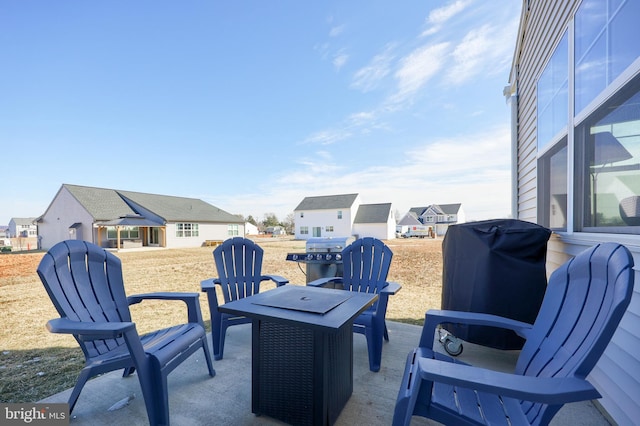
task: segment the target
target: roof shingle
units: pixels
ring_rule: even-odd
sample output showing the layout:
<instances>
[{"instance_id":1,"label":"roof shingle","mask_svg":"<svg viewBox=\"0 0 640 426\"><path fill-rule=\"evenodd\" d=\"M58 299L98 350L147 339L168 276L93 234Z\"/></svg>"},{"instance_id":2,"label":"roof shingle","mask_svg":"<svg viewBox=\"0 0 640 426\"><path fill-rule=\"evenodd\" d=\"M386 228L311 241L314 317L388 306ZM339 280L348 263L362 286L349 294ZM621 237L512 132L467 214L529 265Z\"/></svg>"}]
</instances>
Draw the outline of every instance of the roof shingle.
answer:
<instances>
[{"instance_id":1,"label":"roof shingle","mask_svg":"<svg viewBox=\"0 0 640 426\"><path fill-rule=\"evenodd\" d=\"M338 195L306 197L305 197L300 204L296 207L294 211L305 210L316 210L337 209L342 208L346 209L352 207L353 204L358 196L358 194L342 194Z\"/></svg>"},{"instance_id":2,"label":"roof shingle","mask_svg":"<svg viewBox=\"0 0 640 426\"><path fill-rule=\"evenodd\" d=\"M140 214L140 207L147 210L169 222L212 222L245 223L241 217L234 215L205 202L200 199L143 193L110 189L64 184L63 186L71 193L96 221L107 221L130 215Z\"/></svg>"}]
</instances>

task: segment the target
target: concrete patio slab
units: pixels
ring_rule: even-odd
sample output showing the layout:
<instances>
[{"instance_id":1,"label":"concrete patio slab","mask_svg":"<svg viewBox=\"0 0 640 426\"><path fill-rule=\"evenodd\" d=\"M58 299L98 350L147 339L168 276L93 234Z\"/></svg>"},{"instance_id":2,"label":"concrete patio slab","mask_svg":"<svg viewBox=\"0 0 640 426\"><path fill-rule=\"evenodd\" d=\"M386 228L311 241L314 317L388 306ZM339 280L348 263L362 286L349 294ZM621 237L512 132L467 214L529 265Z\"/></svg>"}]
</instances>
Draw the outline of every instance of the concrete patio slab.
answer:
<instances>
[{"instance_id":1,"label":"concrete patio slab","mask_svg":"<svg viewBox=\"0 0 640 426\"><path fill-rule=\"evenodd\" d=\"M168 385L171 423L177 426L216 425L280 425L284 423L264 416L258 417L251 413L251 325L229 327L225 347L225 359L213 362L217 375L213 378L208 376L202 353L196 353L169 375ZM388 322L390 342L384 344L382 366L379 373L369 372L366 343L364 335L354 334L354 386L352 395L337 421L337 426L372 425L390 425L406 356L418 343L421 327L394 322ZM106 374L89 381L83 390L71 418L71 425L109 426L114 425L140 425L149 424L137 377L122 378L121 371ZM464 342L464 352L459 358L469 363L506 371L512 370L518 355L518 351L501 351ZM565 405L553 420L552 425L575 425L592 426L609 425L606 419L590 401ZM47 398L39 402L66 402L72 391L68 390ZM435 425L439 424L415 416L412 425ZM122 407L109 410L113 405Z\"/></svg>"}]
</instances>

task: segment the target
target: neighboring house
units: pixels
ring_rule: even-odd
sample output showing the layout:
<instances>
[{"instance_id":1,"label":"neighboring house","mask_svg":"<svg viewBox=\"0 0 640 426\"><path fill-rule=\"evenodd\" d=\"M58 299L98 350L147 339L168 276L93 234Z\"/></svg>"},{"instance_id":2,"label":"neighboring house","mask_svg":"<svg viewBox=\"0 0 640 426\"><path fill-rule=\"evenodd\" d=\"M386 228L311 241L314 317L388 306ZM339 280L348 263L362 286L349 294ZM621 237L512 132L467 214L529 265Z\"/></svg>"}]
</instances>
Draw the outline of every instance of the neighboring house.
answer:
<instances>
[{"instance_id":1,"label":"neighboring house","mask_svg":"<svg viewBox=\"0 0 640 426\"><path fill-rule=\"evenodd\" d=\"M342 195L319 196L305 197L301 202L294 210L295 234L295 238L304 240L314 237L348 237L352 235L352 229L357 209L360 204L360 198L358 194L340 194Z\"/></svg>"},{"instance_id":2,"label":"neighboring house","mask_svg":"<svg viewBox=\"0 0 640 426\"><path fill-rule=\"evenodd\" d=\"M512 115L513 217L547 226L554 231L548 243L547 270L549 274L566 260L594 244L611 241L625 244L632 252L635 262L635 288L632 302L604 354L588 378L604 397L596 401L618 425L638 424L640 409L640 275L640 114L640 49L637 42L639 34L637 19L640 8L640 0L562 0L524 1L510 79L504 94L510 98Z\"/></svg>"},{"instance_id":3,"label":"neighboring house","mask_svg":"<svg viewBox=\"0 0 640 426\"><path fill-rule=\"evenodd\" d=\"M69 239L76 239L89 241L104 247L116 247L123 248L147 246L168 247L193 247L200 246L207 240L224 240L231 236L244 235L244 219L229 213L198 199L63 184L45 212L38 220L38 231L41 249L48 249L58 242Z\"/></svg>"},{"instance_id":4,"label":"neighboring house","mask_svg":"<svg viewBox=\"0 0 640 426\"><path fill-rule=\"evenodd\" d=\"M245 235L257 235L259 234L259 230L257 226L249 222L245 222Z\"/></svg>"},{"instance_id":5,"label":"neighboring house","mask_svg":"<svg viewBox=\"0 0 640 426\"><path fill-rule=\"evenodd\" d=\"M12 218L9 223L8 230L10 238L21 238L36 237L38 229L36 223L37 218L33 217L29 218Z\"/></svg>"},{"instance_id":6,"label":"neighboring house","mask_svg":"<svg viewBox=\"0 0 640 426\"><path fill-rule=\"evenodd\" d=\"M282 226L270 226L265 229L265 234L276 236L282 235L286 235L286 231L284 227Z\"/></svg>"},{"instance_id":7,"label":"neighboring house","mask_svg":"<svg viewBox=\"0 0 640 426\"><path fill-rule=\"evenodd\" d=\"M416 212L410 210L400 219L396 225L396 232L399 234L406 234L413 226L413 228L424 225L418 220Z\"/></svg>"},{"instance_id":8,"label":"neighboring house","mask_svg":"<svg viewBox=\"0 0 640 426\"><path fill-rule=\"evenodd\" d=\"M422 225L433 227L436 236L445 236L449 226L458 223L465 223L466 219L465 214L459 202L455 204L433 204L426 207L412 207L409 211L402 219L409 223L413 217Z\"/></svg>"},{"instance_id":9,"label":"neighboring house","mask_svg":"<svg viewBox=\"0 0 640 426\"><path fill-rule=\"evenodd\" d=\"M304 240L314 237L349 237L356 234L360 237L373 236L382 239L395 238L395 221L391 208L391 204L376 204L362 205L359 194L338 194L340 195L318 196L307 197L294 209L295 238ZM361 214L359 208L363 208Z\"/></svg>"},{"instance_id":10,"label":"neighboring house","mask_svg":"<svg viewBox=\"0 0 640 426\"><path fill-rule=\"evenodd\" d=\"M354 221L352 231L352 235L359 237L372 237L384 240L395 238L395 232L396 220L393 212L391 203L383 203L379 204L364 204L359 206Z\"/></svg>"}]
</instances>

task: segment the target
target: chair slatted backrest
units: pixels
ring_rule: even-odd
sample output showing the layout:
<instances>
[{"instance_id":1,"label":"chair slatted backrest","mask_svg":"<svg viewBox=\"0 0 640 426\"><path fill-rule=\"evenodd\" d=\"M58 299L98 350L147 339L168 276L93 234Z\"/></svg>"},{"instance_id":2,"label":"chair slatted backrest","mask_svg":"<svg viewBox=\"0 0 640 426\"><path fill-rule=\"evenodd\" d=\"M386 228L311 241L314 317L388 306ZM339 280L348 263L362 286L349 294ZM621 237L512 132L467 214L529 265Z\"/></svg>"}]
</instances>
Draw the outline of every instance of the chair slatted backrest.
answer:
<instances>
[{"instance_id":1,"label":"chair slatted backrest","mask_svg":"<svg viewBox=\"0 0 640 426\"><path fill-rule=\"evenodd\" d=\"M77 240L68 240L57 244L45 254L37 269L38 274L46 289L60 316L72 320L86 322L131 322L131 317L125 293L120 259L96 245ZM82 341L76 338L86 356L91 358L104 353L124 343L123 338L91 341Z\"/></svg>"},{"instance_id":2,"label":"chair slatted backrest","mask_svg":"<svg viewBox=\"0 0 640 426\"><path fill-rule=\"evenodd\" d=\"M380 240L370 237L367 237L356 240L342 251L343 265L343 285L345 290L373 293L379 293L387 284L387 277L393 255L392 251Z\"/></svg>"},{"instance_id":3,"label":"chair slatted backrest","mask_svg":"<svg viewBox=\"0 0 640 426\"><path fill-rule=\"evenodd\" d=\"M259 293L260 286L263 255L263 249L251 240L240 237L235 237L226 240L213 251L213 255L225 302L228 302L249 296Z\"/></svg>"},{"instance_id":4,"label":"chair slatted backrest","mask_svg":"<svg viewBox=\"0 0 640 426\"><path fill-rule=\"evenodd\" d=\"M604 351L628 305L633 291L634 276L632 255L624 246L614 243L603 243L580 254L556 270L550 277L546 295L532 330L534 334L528 338L523 348L516 367L516 373L540 377L561 377L574 376L585 378L593 368ZM522 402L524 410L532 424L549 420L556 412L557 408L529 402Z\"/></svg>"}]
</instances>

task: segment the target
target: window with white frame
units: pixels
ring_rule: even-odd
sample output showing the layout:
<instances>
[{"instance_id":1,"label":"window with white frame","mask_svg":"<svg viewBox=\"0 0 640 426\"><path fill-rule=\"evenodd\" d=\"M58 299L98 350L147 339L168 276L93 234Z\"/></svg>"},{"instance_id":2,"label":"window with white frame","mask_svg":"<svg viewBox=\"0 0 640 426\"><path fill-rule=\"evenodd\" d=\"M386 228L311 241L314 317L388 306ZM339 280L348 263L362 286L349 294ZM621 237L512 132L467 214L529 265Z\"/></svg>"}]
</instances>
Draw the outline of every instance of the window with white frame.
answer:
<instances>
[{"instance_id":1,"label":"window with white frame","mask_svg":"<svg viewBox=\"0 0 640 426\"><path fill-rule=\"evenodd\" d=\"M332 232L334 231L334 227L332 226L326 226L325 229L326 232Z\"/></svg>"},{"instance_id":2,"label":"window with white frame","mask_svg":"<svg viewBox=\"0 0 640 426\"><path fill-rule=\"evenodd\" d=\"M538 160L539 189L538 206L539 215L538 222L542 225L555 230L567 230L567 192L568 184L567 180L568 176L567 165L567 137L565 136L560 142L556 144Z\"/></svg>"},{"instance_id":3,"label":"window with white frame","mask_svg":"<svg viewBox=\"0 0 640 426\"><path fill-rule=\"evenodd\" d=\"M308 226L301 226L300 229L300 234L307 235L309 234L309 230Z\"/></svg>"},{"instance_id":4,"label":"window with white frame","mask_svg":"<svg viewBox=\"0 0 640 426\"><path fill-rule=\"evenodd\" d=\"M343 215L343 211L342 210L338 210L337 213L337 219L342 219Z\"/></svg>"},{"instance_id":5,"label":"window with white frame","mask_svg":"<svg viewBox=\"0 0 640 426\"><path fill-rule=\"evenodd\" d=\"M578 187L576 209L582 230L594 232L640 233L640 164L640 74L593 112L576 128L575 135L576 157L576 169L582 181L576 182Z\"/></svg>"},{"instance_id":6,"label":"window with white frame","mask_svg":"<svg viewBox=\"0 0 640 426\"><path fill-rule=\"evenodd\" d=\"M537 82L537 131L538 151L552 142L552 138L564 129L566 130L568 115L568 84L569 70L568 33L565 32Z\"/></svg>"},{"instance_id":7,"label":"window with white frame","mask_svg":"<svg viewBox=\"0 0 640 426\"><path fill-rule=\"evenodd\" d=\"M196 223L176 223L176 237L182 238L195 237L199 237L199 225Z\"/></svg>"},{"instance_id":8,"label":"window with white frame","mask_svg":"<svg viewBox=\"0 0 640 426\"><path fill-rule=\"evenodd\" d=\"M237 224L228 224L228 236L238 236L239 234L239 225Z\"/></svg>"},{"instance_id":9,"label":"window with white frame","mask_svg":"<svg viewBox=\"0 0 640 426\"><path fill-rule=\"evenodd\" d=\"M637 21L640 14L640 3L636 0L584 0L575 15L575 113L579 113L640 56L640 26Z\"/></svg>"},{"instance_id":10,"label":"window with white frame","mask_svg":"<svg viewBox=\"0 0 640 426\"><path fill-rule=\"evenodd\" d=\"M640 59L640 26L635 22L640 14L640 0L584 0L580 5L569 28L574 34L565 33L538 80L537 95L538 151L538 222L555 230L567 230L571 223L574 231L640 234ZM574 52L572 74L562 58L570 51ZM564 122L555 114L563 109ZM574 114L570 116L567 108L573 104ZM569 188L573 189L573 197L569 199Z\"/></svg>"}]
</instances>

